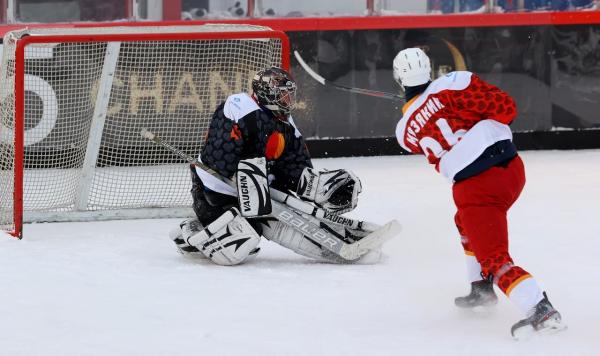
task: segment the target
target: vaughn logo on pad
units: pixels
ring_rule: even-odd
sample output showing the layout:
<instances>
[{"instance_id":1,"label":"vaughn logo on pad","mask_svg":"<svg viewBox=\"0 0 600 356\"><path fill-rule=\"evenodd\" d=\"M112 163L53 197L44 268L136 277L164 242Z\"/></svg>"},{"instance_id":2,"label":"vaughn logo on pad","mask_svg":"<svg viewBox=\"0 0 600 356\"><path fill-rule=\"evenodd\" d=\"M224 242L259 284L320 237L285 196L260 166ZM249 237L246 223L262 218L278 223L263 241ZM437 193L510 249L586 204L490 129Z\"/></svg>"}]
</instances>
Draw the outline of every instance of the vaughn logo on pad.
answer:
<instances>
[{"instance_id":1,"label":"vaughn logo on pad","mask_svg":"<svg viewBox=\"0 0 600 356\"><path fill-rule=\"evenodd\" d=\"M251 217L262 216L271 214L272 209L266 169L266 160L263 156L258 158L253 158L240 161L238 165L237 178L238 199L241 215L245 217Z\"/></svg>"}]
</instances>

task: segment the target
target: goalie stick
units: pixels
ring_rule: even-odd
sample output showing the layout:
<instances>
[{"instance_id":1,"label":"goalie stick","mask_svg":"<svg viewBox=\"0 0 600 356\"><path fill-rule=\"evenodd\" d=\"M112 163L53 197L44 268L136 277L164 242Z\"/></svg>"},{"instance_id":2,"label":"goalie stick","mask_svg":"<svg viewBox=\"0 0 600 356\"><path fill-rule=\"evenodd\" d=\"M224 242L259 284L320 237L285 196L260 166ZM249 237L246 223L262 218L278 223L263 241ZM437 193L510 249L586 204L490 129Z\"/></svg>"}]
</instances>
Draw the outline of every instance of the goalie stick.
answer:
<instances>
[{"instance_id":1,"label":"goalie stick","mask_svg":"<svg viewBox=\"0 0 600 356\"><path fill-rule=\"evenodd\" d=\"M377 230L381 226L369 222L347 218L321 208L315 206L298 198L270 187L270 194L273 199L305 214L310 215L322 220L344 226L353 229L359 229L365 231ZM204 170L221 181L235 188L236 187L233 181L221 175L217 172L184 152L168 143L158 136L144 128L140 132L142 137L152 141L176 154L189 163L194 165Z\"/></svg>"},{"instance_id":2,"label":"goalie stick","mask_svg":"<svg viewBox=\"0 0 600 356\"><path fill-rule=\"evenodd\" d=\"M390 100L399 101L404 101L405 99L403 95L367 89L361 88L351 87L335 83L331 81L324 78L315 71L310 67L306 63L301 56L298 51L294 51L294 55L297 60L304 70L315 80L325 86L330 86L337 89L353 93L376 97Z\"/></svg>"},{"instance_id":3,"label":"goalie stick","mask_svg":"<svg viewBox=\"0 0 600 356\"><path fill-rule=\"evenodd\" d=\"M310 204L283 192L270 188L273 206L272 216L302 233L328 250L349 261L356 260L374 248L379 246L400 231L400 225L395 219L382 226L367 222L348 218L317 208ZM140 131L141 136L163 147L176 154L188 162L202 169L228 185L235 187L234 182L215 171L162 139L158 136L144 128ZM348 228L370 233L356 242L347 243L342 240L344 236L316 224L299 213L307 214L330 222L344 227L344 231ZM292 214L285 206L286 205L301 212Z\"/></svg>"}]
</instances>

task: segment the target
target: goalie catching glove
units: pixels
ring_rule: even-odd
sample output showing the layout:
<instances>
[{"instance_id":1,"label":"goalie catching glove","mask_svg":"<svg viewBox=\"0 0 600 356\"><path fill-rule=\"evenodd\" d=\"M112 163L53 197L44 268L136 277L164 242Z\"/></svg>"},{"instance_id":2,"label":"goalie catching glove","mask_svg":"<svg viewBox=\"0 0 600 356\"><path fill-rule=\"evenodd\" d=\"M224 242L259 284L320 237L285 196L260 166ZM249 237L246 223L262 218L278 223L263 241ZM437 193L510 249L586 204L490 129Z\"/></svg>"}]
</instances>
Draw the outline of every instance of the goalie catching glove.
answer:
<instances>
[{"instance_id":1,"label":"goalie catching glove","mask_svg":"<svg viewBox=\"0 0 600 356\"><path fill-rule=\"evenodd\" d=\"M306 167L303 171L301 175L297 192L302 199L312 201L318 206L327 210L341 214L352 210L357 206L358 196L362 189L360 180L355 174L349 171L341 169L329 171L325 170L319 172L311 168Z\"/></svg>"}]
</instances>

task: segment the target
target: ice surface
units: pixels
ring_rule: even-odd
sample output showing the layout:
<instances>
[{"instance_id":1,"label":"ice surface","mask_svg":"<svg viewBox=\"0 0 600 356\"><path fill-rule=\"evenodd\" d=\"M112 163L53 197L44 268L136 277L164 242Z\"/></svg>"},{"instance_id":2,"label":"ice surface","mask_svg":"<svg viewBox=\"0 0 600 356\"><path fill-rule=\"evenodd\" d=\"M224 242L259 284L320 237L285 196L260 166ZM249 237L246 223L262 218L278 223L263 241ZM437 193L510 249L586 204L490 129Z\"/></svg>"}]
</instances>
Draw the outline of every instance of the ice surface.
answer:
<instances>
[{"instance_id":1,"label":"ice surface","mask_svg":"<svg viewBox=\"0 0 600 356\"><path fill-rule=\"evenodd\" d=\"M528 181L522 196L510 213L511 250L515 261L534 274L570 327L564 332L518 343L510 338L510 326L522 316L503 296L493 312L486 314L463 313L453 305L453 297L467 293L462 251L453 223L454 208L448 183L418 156L375 157L314 160L317 168L349 168L359 175L364 185L358 208L351 216L382 223L395 217L403 224L403 234L385 244L383 261L374 265L331 265L312 262L264 240L261 253L251 264L235 267L222 267L181 257L167 236L178 220L141 220L79 223L27 224L22 242L0 235L0 356L129 355L313 355L597 355L600 348L599 328L600 220L600 150L523 152Z\"/></svg>"}]
</instances>

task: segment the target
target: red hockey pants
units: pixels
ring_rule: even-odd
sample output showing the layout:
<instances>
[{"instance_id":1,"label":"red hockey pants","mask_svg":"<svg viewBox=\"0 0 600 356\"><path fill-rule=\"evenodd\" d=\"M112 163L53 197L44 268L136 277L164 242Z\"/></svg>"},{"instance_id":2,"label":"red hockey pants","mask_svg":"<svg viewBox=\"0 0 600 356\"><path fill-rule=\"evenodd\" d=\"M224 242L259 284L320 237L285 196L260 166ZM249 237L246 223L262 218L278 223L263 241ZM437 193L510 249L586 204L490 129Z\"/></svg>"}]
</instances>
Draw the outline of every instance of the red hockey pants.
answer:
<instances>
[{"instance_id":1,"label":"red hockey pants","mask_svg":"<svg viewBox=\"0 0 600 356\"><path fill-rule=\"evenodd\" d=\"M457 209L455 220L460 233L463 238L463 246L465 251L473 253L480 264L482 269L483 277L494 276L494 280L505 293L516 282L529 274L521 268L513 265L508 249L508 239L507 212L520 195L525 183L525 176L523 163L520 157L516 156L504 167L493 167L477 175L453 184L453 196Z\"/></svg>"}]
</instances>

